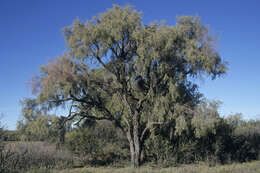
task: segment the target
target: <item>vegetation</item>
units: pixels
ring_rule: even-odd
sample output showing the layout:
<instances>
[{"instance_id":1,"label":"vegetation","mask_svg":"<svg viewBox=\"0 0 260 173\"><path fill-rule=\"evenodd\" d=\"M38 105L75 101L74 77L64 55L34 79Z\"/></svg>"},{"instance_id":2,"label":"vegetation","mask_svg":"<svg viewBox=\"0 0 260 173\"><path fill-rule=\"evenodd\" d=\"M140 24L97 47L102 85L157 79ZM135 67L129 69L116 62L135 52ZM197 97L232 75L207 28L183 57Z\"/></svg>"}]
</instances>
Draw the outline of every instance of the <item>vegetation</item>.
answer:
<instances>
[{"instance_id":1,"label":"vegetation","mask_svg":"<svg viewBox=\"0 0 260 173\"><path fill-rule=\"evenodd\" d=\"M184 165L177 167L162 168L160 167L153 167L145 166L138 169L134 169L130 167L124 168L113 168L105 167L93 168L95 167L89 168L75 169L69 170L57 171L53 171L53 173L112 173L110 172L117 173L259 173L260 169L260 164L259 160L254 162L239 164L234 164L222 166L210 167L206 165L201 164L197 165L191 164L193 165Z\"/></svg>"},{"instance_id":2,"label":"vegetation","mask_svg":"<svg viewBox=\"0 0 260 173\"><path fill-rule=\"evenodd\" d=\"M99 166L112 165L117 165L121 164L129 159L129 148L127 140L125 136L123 136L122 132L116 129L111 122L104 120L94 124L90 127L85 127L75 128L71 131L66 134L65 140L65 144L66 148L73 152L76 156L80 158L80 163L82 166L87 165Z\"/></svg>"},{"instance_id":3,"label":"vegetation","mask_svg":"<svg viewBox=\"0 0 260 173\"><path fill-rule=\"evenodd\" d=\"M25 141L53 141L57 140L60 131L59 126L59 118L56 116L52 115L48 115L44 109L43 111L37 103L35 99L31 99L27 98L21 101L22 109L22 118L17 124L17 129L19 133L18 135L20 140Z\"/></svg>"},{"instance_id":4,"label":"vegetation","mask_svg":"<svg viewBox=\"0 0 260 173\"><path fill-rule=\"evenodd\" d=\"M11 170L8 171L18 172L25 171L33 168L38 169L43 167L44 168L52 169L53 168L65 168L72 167L73 163L73 158L71 158L71 154L68 152L60 150L57 150L55 145L52 144L52 145L45 142L15 142L13 143L8 143L5 147L5 151L9 152L7 153L12 153L12 155L6 165L7 168Z\"/></svg>"},{"instance_id":5,"label":"vegetation","mask_svg":"<svg viewBox=\"0 0 260 173\"><path fill-rule=\"evenodd\" d=\"M149 168L149 165L157 167L168 167L177 166L176 168L161 169L167 171L173 169L176 171L192 170L195 172L204 169L208 171L217 172L232 170L234 172L240 169L245 169L246 166L238 165L224 166L217 166L223 164L230 164L236 162L242 162L254 160L258 160L260 156L260 129L260 121L244 121L239 114L233 115L223 118L215 115L217 107L211 104L203 105L204 117L198 121L198 117L191 122L200 122L200 134L194 130L189 132L189 136L185 135L171 137L169 127L159 127L155 129L145 144L144 156L145 166L139 170L148 173L151 169L159 171L158 169ZM120 129L114 127L110 121L104 120L99 122L91 121L85 121L67 130L64 143L60 148L57 141L52 144L45 142L28 141L14 142L2 141L1 156L0 163L2 171L13 172L18 172L22 170L49 171L54 169L58 170L66 168L91 166L128 167L128 159L130 158L129 149L127 138ZM106 170L90 168L88 169L73 169L73 171L81 170L87 172L104 171ZM249 172L257 171L258 167L252 166L256 164L248 164L253 168L248 168ZM118 172L129 171L133 169L125 168L123 169L118 169ZM180 166L186 164L192 165Z\"/></svg>"},{"instance_id":6,"label":"vegetation","mask_svg":"<svg viewBox=\"0 0 260 173\"><path fill-rule=\"evenodd\" d=\"M127 137L130 149L132 166L136 167L141 164L145 141L149 138L152 129L156 126L166 126L171 124L175 130L173 134L181 136L187 130L189 121L192 117L192 112L200 101L201 94L197 91L197 86L189 79L205 74L214 78L226 72L225 64L213 47L214 42L207 29L200 21L198 17L179 17L176 26L169 26L164 23L154 23L150 25L144 25L141 20L141 14L137 12L128 6L124 7L115 6L105 13L93 18L85 24L77 20L72 26L64 28L64 33L70 53L63 55L47 65L42 67L40 75L34 78L32 85L37 97L37 101L42 105L52 108L62 105L69 105L70 109L67 119L71 120L78 117L82 120L86 119L97 120L108 120L113 122Z\"/></svg>"},{"instance_id":7,"label":"vegetation","mask_svg":"<svg viewBox=\"0 0 260 173\"><path fill-rule=\"evenodd\" d=\"M174 172L182 173L187 172L202 172L213 173L222 172L260 172L259 161L250 163L236 164L260 159L260 120L244 121L241 114L230 115L225 117L220 116L218 110L220 102L206 100L198 90L198 86L193 82L199 77L207 76L213 79L225 73L227 67L214 48L214 42L207 29L198 18L189 16L179 17L176 26L169 26L164 23L154 23L146 26L142 23L140 14L128 6L124 7L115 6L105 13L93 18L85 24L77 20L72 26L64 28L64 34L69 48L69 52L42 67L39 75L32 79L32 88L37 98L26 98L21 101L22 109L22 119L17 122L17 131L7 131L0 125L0 172L6 173L27 172L47 173L54 172ZM57 116L50 113L52 109L69 107L68 116ZM93 166L107 166L103 168L93 168ZM130 165L135 168L144 165L137 169L129 168Z\"/></svg>"}]
</instances>

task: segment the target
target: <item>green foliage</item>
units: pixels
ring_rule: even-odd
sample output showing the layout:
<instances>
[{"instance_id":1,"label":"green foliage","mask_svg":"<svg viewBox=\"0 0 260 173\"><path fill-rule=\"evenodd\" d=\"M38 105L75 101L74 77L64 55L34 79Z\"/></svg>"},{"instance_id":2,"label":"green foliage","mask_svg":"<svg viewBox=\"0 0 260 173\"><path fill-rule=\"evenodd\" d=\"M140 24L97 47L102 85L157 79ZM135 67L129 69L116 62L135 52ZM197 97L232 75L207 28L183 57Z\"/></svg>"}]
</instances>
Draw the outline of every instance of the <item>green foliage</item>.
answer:
<instances>
[{"instance_id":1,"label":"green foliage","mask_svg":"<svg viewBox=\"0 0 260 173\"><path fill-rule=\"evenodd\" d=\"M192 118L187 120L187 130L181 133L181 135L171 135L178 131L174 122L163 128L155 128L150 138L146 142L146 146L147 160L156 162L162 165L171 165L181 163L192 163L202 161L207 161L209 165L222 164L236 162L242 162L259 159L260 143L260 121L245 121L241 119L242 115L240 114L232 115L225 118L220 117L218 112L219 102L213 101L203 101L196 107L192 113Z\"/></svg>"},{"instance_id":2,"label":"green foliage","mask_svg":"<svg viewBox=\"0 0 260 173\"><path fill-rule=\"evenodd\" d=\"M91 127L84 127L76 128L66 134L65 144L68 149L78 156L83 159L81 164L104 165L113 164L113 163L121 161L129 158L127 141L120 131L114 127L110 122L106 121L101 121Z\"/></svg>"},{"instance_id":3,"label":"green foliage","mask_svg":"<svg viewBox=\"0 0 260 173\"><path fill-rule=\"evenodd\" d=\"M145 146L146 151L145 149L146 160L149 160L154 162L162 166L166 166L173 165L176 163L174 156L175 153L172 151L174 151L174 147L170 142L170 141L166 139L161 135L154 135L154 134L146 141Z\"/></svg>"},{"instance_id":4,"label":"green foliage","mask_svg":"<svg viewBox=\"0 0 260 173\"><path fill-rule=\"evenodd\" d=\"M55 116L45 114L45 113L37 103L36 100L27 98L21 102L22 106L22 118L17 124L17 128L19 135L20 140L29 141L45 141L43 140L55 141L59 134L59 128L58 124L59 118Z\"/></svg>"},{"instance_id":5,"label":"green foliage","mask_svg":"<svg viewBox=\"0 0 260 173\"><path fill-rule=\"evenodd\" d=\"M77 19L71 27L65 27L64 34L69 52L42 67L41 72L33 81L33 89L37 96L37 102L51 109L58 106L65 105L71 106L67 119L76 119L107 120L111 121L125 133L129 142L133 166L139 166L141 154L144 141L149 138L150 131L158 124L162 126L173 121L175 125L175 136L179 136L189 131L191 112L199 102L201 95L196 84L190 80L205 75L214 78L224 74L228 68L214 48L214 41L208 33L208 29L203 25L198 17L185 16L179 17L175 26L170 26L165 23L153 23L149 25L143 25L141 18L141 14L128 6L122 7L114 5L112 9L89 20L85 24ZM29 120L38 113L38 109L29 109L27 119ZM28 105L34 107L33 102ZM196 125L201 121L195 121Z\"/></svg>"},{"instance_id":6,"label":"green foliage","mask_svg":"<svg viewBox=\"0 0 260 173\"><path fill-rule=\"evenodd\" d=\"M9 131L11 130L5 130L4 133L2 140L5 141L18 141L19 139L19 132L15 130Z\"/></svg>"},{"instance_id":7,"label":"green foliage","mask_svg":"<svg viewBox=\"0 0 260 173\"><path fill-rule=\"evenodd\" d=\"M233 141L232 145L234 154L232 155L234 160L235 159L241 162L252 160L259 159L260 153L260 121L258 120L244 121L240 119L238 122L237 126L233 127L233 133L232 137Z\"/></svg>"},{"instance_id":8,"label":"green foliage","mask_svg":"<svg viewBox=\"0 0 260 173\"><path fill-rule=\"evenodd\" d=\"M216 127L221 119L219 116L218 112L219 102L206 102L204 101L200 103L200 104L196 109L193 117L191 123L195 130L195 133L196 137L206 136L209 133L216 134Z\"/></svg>"},{"instance_id":9,"label":"green foliage","mask_svg":"<svg viewBox=\"0 0 260 173\"><path fill-rule=\"evenodd\" d=\"M88 115L93 115L98 117L99 113L105 113L104 109L112 113L110 118L117 121L122 120L124 125L126 120L131 121L131 116L132 112L126 111L129 105L133 112L137 105L141 109L138 114L142 117L140 122L146 125L147 121L164 121L175 116L174 109L169 109L177 103L194 105L199 97L199 95L196 91L197 86L188 81L188 76L196 77L198 75L205 73L214 77L223 74L226 69L225 65L221 60L217 53L213 48L212 39L208 34L208 32L197 17L179 17L176 26L169 26L165 24L159 24L155 23L148 26L143 25L141 21L141 14L127 6L122 8L115 5L114 7L98 17L95 17L84 24L76 20L72 27L68 27L63 30L70 50L70 54L62 56L50 64L42 68L42 72L35 84L35 89L40 88L38 99L41 103L47 102L52 105L62 103L73 100L77 111ZM124 115L127 119L115 116L123 111ZM127 98L128 105L121 99L124 94ZM98 63L97 68L93 68L92 60ZM90 108L86 110L78 105L84 105ZM148 112L149 108L155 108ZM113 107L116 104L118 108Z\"/></svg>"}]
</instances>

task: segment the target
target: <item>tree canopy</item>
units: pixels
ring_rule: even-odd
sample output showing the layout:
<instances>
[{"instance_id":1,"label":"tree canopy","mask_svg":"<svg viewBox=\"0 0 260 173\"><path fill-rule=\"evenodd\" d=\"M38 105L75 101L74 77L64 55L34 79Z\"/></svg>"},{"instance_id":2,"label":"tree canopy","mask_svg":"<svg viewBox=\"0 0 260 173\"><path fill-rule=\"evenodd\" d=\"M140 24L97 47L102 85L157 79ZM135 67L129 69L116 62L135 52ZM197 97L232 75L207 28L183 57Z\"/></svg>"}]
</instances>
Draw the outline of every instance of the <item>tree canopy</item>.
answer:
<instances>
[{"instance_id":1,"label":"tree canopy","mask_svg":"<svg viewBox=\"0 0 260 173\"><path fill-rule=\"evenodd\" d=\"M129 142L132 163L135 167L140 165L144 142L149 136L150 130L156 125L163 125L169 123L175 124L175 135L179 135L186 129L187 121L191 119L191 111L200 101L201 95L196 84L190 79L208 75L213 79L225 73L227 68L214 46L214 39L209 35L207 27L203 25L198 17L184 16L178 18L175 26L170 26L165 23L154 22L148 25L142 23L141 13L128 6L120 7L115 5L106 12L83 23L77 19L72 26L64 28L64 34L69 51L41 68L40 74L33 79L33 90L37 96L38 102L51 108L63 105L69 105L70 109L67 118L68 120L79 117L79 121L86 119L101 120L110 120L126 134Z\"/></svg>"}]
</instances>

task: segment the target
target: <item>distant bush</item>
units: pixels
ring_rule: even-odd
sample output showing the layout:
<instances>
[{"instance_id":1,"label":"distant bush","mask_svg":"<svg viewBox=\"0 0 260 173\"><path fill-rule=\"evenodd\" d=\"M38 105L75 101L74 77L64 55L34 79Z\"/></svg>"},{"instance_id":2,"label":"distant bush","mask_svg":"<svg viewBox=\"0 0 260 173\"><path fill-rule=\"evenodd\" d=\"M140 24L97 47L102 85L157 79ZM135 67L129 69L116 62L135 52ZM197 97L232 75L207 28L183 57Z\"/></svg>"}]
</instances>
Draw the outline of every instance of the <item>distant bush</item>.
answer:
<instances>
[{"instance_id":1,"label":"distant bush","mask_svg":"<svg viewBox=\"0 0 260 173\"><path fill-rule=\"evenodd\" d=\"M14 131L6 130L5 129L4 134L2 138L3 141L18 141L19 140L19 136L18 131Z\"/></svg>"},{"instance_id":2,"label":"distant bush","mask_svg":"<svg viewBox=\"0 0 260 173\"><path fill-rule=\"evenodd\" d=\"M233 151L233 157L232 159L242 162L253 160L260 159L260 120L256 121L250 120L252 121L242 121L234 128L233 137L232 135L233 147L232 145Z\"/></svg>"}]
</instances>

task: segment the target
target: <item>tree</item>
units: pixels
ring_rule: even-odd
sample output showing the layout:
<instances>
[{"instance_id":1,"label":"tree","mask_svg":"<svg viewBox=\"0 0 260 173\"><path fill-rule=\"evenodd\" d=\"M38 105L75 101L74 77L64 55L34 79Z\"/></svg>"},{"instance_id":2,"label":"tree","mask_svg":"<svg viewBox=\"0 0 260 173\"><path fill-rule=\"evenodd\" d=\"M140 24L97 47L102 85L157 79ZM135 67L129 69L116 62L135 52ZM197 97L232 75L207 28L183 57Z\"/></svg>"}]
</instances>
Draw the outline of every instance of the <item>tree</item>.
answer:
<instances>
[{"instance_id":1,"label":"tree","mask_svg":"<svg viewBox=\"0 0 260 173\"><path fill-rule=\"evenodd\" d=\"M20 140L39 141L50 140L54 140L56 139L54 138L59 136L59 130L60 132L59 124L60 118L57 117L52 115L48 115L42 108L40 105L38 105L35 99L27 98L25 98L25 99L21 101L22 109L22 119L17 123L17 127L18 131L20 134Z\"/></svg>"},{"instance_id":2,"label":"tree","mask_svg":"<svg viewBox=\"0 0 260 173\"><path fill-rule=\"evenodd\" d=\"M181 134L185 129L185 122L189 117L187 112L199 102L201 96L191 79L205 74L213 79L226 72L226 66L213 46L214 42L207 29L200 21L198 17L183 16L179 17L176 26L170 26L164 23L155 23L148 25L144 25L141 20L141 13L137 12L128 6L122 7L114 5L112 9L84 23L76 20L73 25L64 29L64 33L69 50L67 54L59 57L41 68L41 73L32 80L33 91L37 96L39 103L46 104L51 108L63 105L69 105L70 109L67 119L73 119L80 116L80 121L84 119L103 120L110 120L125 133L128 139L131 155L131 162L134 167L139 166L144 142L149 136L150 130L157 125L163 125L171 122L175 123L176 134Z\"/></svg>"}]
</instances>

